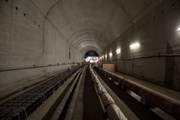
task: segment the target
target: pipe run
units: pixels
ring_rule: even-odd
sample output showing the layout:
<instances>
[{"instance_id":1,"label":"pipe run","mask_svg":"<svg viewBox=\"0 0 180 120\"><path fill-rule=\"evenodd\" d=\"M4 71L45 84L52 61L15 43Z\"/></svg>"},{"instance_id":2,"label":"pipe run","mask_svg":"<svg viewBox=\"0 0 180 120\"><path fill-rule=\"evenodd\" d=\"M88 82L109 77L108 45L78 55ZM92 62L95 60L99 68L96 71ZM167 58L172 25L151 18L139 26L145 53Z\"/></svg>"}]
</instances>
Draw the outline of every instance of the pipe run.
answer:
<instances>
[{"instance_id":1,"label":"pipe run","mask_svg":"<svg viewBox=\"0 0 180 120\"><path fill-rule=\"evenodd\" d=\"M28 67L14 68L4 69L0 69L0 73L3 72L14 71L19 70L32 69L38 68L51 67L63 65L73 64L77 64L73 62L74 63L60 63L62 64L59 63L55 64L41 65L37 66L39 65L33 65Z\"/></svg>"},{"instance_id":2,"label":"pipe run","mask_svg":"<svg viewBox=\"0 0 180 120\"><path fill-rule=\"evenodd\" d=\"M97 76L94 72L90 64L90 71L92 80L98 92L98 96L99 95L104 107L106 110L108 116L110 120L127 120L127 119L123 113L120 109L116 104L114 100L106 90L99 80Z\"/></svg>"},{"instance_id":3,"label":"pipe run","mask_svg":"<svg viewBox=\"0 0 180 120\"><path fill-rule=\"evenodd\" d=\"M108 78L109 76L112 80L112 81L116 82L119 87L124 90L128 91L128 90L132 91L141 97L141 100L142 104L147 105L149 105L153 107L157 107L161 109L163 111L177 119L180 119L180 101L179 101L175 99L165 95L161 93L159 93L154 90L143 86L130 80L115 74L108 71L106 71L97 67L96 68L97 70L101 72L104 76Z\"/></svg>"},{"instance_id":4,"label":"pipe run","mask_svg":"<svg viewBox=\"0 0 180 120\"><path fill-rule=\"evenodd\" d=\"M142 59L156 58L164 58L171 57L175 58L176 57L180 57L180 54L158 54L156 55L141 56L134 57L124 58L117 59L107 60L104 61L111 61L124 60L129 60Z\"/></svg>"}]
</instances>

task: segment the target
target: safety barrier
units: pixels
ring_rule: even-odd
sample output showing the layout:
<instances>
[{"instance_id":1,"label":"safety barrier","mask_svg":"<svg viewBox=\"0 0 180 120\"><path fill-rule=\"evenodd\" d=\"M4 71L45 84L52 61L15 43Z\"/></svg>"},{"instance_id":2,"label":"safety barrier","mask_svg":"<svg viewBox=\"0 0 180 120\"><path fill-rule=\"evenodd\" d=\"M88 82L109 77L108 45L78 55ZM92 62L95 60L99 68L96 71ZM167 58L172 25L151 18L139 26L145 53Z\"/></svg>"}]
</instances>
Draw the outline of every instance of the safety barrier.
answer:
<instances>
[{"instance_id":1,"label":"safety barrier","mask_svg":"<svg viewBox=\"0 0 180 120\"><path fill-rule=\"evenodd\" d=\"M105 107L108 117L111 120L127 120L127 118L125 116L116 104L112 97L109 94L101 83L96 75L93 70L91 66L90 67L90 71L92 80L98 92L98 96L99 95L104 107Z\"/></svg>"},{"instance_id":2,"label":"safety barrier","mask_svg":"<svg viewBox=\"0 0 180 120\"><path fill-rule=\"evenodd\" d=\"M144 105L148 105L152 107L157 107L163 111L176 118L176 119L180 119L180 101L177 100L163 94L156 92L156 91L149 88L143 86L125 78L120 76L116 75L113 73L103 70L100 68L96 67L95 69L97 70L103 75L109 79L110 79L116 83L121 89L125 90L129 90L135 93L141 97L141 101Z\"/></svg>"}]
</instances>

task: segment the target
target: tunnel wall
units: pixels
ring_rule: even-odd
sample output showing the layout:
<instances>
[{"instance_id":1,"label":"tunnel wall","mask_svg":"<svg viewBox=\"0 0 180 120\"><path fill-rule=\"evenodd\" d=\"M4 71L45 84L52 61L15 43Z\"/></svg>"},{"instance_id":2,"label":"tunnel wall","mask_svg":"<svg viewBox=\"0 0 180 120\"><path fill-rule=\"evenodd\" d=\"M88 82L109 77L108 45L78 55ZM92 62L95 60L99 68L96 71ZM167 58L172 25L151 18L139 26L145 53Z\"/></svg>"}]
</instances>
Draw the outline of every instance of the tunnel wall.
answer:
<instances>
[{"instance_id":1,"label":"tunnel wall","mask_svg":"<svg viewBox=\"0 0 180 120\"><path fill-rule=\"evenodd\" d=\"M152 10L146 15L130 27L122 34L109 46L102 52L101 56L107 55L107 57L102 57L102 62L107 63L112 63L116 64L116 70L122 73L154 83L173 89L180 90L180 59L178 54L180 53L180 32L177 31L177 28L180 27L180 15L179 17L180 9L180 2L177 0L163 0L163 2L154 9ZM130 50L129 45L135 42L140 42L141 45L139 49L135 50ZM116 49L121 47L121 54L116 54ZM109 52L113 53L112 57L108 56Z\"/></svg>"},{"instance_id":2,"label":"tunnel wall","mask_svg":"<svg viewBox=\"0 0 180 120\"><path fill-rule=\"evenodd\" d=\"M66 40L62 34L56 29L48 18L48 16L45 17L44 13L35 5L31 1L27 0L1 0L0 3L0 97L33 84L53 74L57 73L57 71L66 70L69 66L76 65L76 62L81 62L82 57L80 52Z\"/></svg>"}]
</instances>

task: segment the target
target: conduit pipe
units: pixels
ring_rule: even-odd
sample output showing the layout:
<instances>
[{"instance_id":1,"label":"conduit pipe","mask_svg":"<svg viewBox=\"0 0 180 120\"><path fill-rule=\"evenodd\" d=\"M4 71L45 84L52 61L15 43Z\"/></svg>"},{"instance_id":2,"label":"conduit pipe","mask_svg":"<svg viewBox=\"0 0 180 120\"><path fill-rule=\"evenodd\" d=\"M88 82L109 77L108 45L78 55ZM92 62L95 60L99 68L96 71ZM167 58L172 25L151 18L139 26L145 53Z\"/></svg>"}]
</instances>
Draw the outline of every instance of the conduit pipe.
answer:
<instances>
[{"instance_id":1,"label":"conduit pipe","mask_svg":"<svg viewBox=\"0 0 180 120\"><path fill-rule=\"evenodd\" d=\"M121 89L128 90L132 91L137 94L141 97L141 102L146 105L150 105L151 106L160 108L162 110L168 114L176 118L176 119L180 119L180 101L177 100L161 93L159 93L156 91L152 89L145 87L130 80L114 74L110 72L102 70L103 69L97 68L102 74L108 78L109 77L114 81L116 81L120 87Z\"/></svg>"},{"instance_id":2,"label":"conduit pipe","mask_svg":"<svg viewBox=\"0 0 180 120\"><path fill-rule=\"evenodd\" d=\"M123 113L116 104L114 100L106 90L99 80L95 73L94 72L90 64L90 69L91 77L95 87L96 87L97 91L98 91L98 95L99 95L104 107L105 107L107 114L110 120L127 120L127 119Z\"/></svg>"}]
</instances>

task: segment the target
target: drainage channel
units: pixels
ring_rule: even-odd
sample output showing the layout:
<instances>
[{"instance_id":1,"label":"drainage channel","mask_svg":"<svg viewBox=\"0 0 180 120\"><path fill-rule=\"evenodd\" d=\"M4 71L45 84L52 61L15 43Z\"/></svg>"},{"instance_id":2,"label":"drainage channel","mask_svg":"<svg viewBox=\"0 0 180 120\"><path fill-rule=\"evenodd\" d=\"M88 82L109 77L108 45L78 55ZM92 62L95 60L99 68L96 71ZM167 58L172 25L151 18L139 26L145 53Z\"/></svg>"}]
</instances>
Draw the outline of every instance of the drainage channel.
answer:
<instances>
[{"instance_id":1,"label":"drainage channel","mask_svg":"<svg viewBox=\"0 0 180 120\"><path fill-rule=\"evenodd\" d=\"M89 67L86 72L86 74L84 84L84 90L83 94L84 100L83 98L84 107L83 112L84 110L83 116L83 120L105 120L106 118L106 116L103 110L102 106L100 102L97 94L93 83L91 77L91 76L90 72Z\"/></svg>"}]
</instances>

